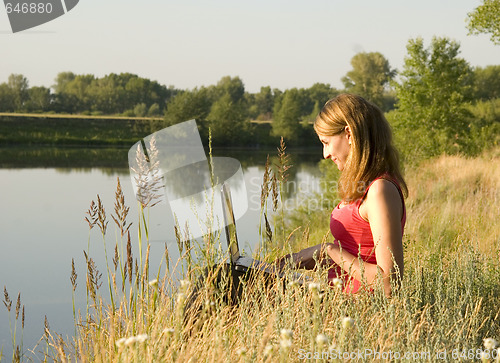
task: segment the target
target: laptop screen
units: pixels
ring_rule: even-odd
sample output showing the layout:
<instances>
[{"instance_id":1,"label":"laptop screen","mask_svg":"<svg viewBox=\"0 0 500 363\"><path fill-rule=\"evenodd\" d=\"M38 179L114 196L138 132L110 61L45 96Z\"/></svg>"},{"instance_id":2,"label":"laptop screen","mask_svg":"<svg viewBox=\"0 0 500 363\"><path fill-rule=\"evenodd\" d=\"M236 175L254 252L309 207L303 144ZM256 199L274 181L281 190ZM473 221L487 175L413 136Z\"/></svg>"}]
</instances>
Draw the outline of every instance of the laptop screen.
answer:
<instances>
[{"instance_id":1,"label":"laptop screen","mask_svg":"<svg viewBox=\"0 0 500 363\"><path fill-rule=\"evenodd\" d=\"M235 221L232 203L231 196L230 187L226 184L222 184L221 191L222 206L224 215L225 223L226 227L225 228L228 247L228 250L231 256L231 262L235 263L238 258L240 257L236 229Z\"/></svg>"}]
</instances>

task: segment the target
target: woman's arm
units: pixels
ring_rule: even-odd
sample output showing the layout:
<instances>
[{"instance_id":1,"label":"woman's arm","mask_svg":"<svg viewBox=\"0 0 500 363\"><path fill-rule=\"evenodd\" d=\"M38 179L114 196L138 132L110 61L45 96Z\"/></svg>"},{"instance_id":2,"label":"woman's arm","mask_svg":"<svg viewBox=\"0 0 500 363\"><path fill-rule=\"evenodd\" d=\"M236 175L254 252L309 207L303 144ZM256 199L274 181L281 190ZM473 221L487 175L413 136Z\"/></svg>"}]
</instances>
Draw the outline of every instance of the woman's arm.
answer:
<instances>
[{"instance_id":1,"label":"woman's arm","mask_svg":"<svg viewBox=\"0 0 500 363\"><path fill-rule=\"evenodd\" d=\"M292 260L292 268L301 268L311 270L315 268L317 260L320 264L330 265L331 261L326 252L326 248L327 244L319 244L302 250L296 253L288 254L276 260L276 264L277 268L281 270Z\"/></svg>"},{"instance_id":2,"label":"woman's arm","mask_svg":"<svg viewBox=\"0 0 500 363\"><path fill-rule=\"evenodd\" d=\"M375 253L377 264L363 263L364 273L362 277L360 262L357 257L343 250L341 254L339 246L335 244L327 244L326 251L329 257L337 264L359 281L366 281L370 284L375 282L379 274L382 278L383 286L386 295L391 296L391 281L398 268L401 278L403 273L403 256L401 222L403 207L400 194L396 186L391 182L380 178L372 184L367 194L363 208L360 212L361 216L369 221L375 247Z\"/></svg>"}]
</instances>

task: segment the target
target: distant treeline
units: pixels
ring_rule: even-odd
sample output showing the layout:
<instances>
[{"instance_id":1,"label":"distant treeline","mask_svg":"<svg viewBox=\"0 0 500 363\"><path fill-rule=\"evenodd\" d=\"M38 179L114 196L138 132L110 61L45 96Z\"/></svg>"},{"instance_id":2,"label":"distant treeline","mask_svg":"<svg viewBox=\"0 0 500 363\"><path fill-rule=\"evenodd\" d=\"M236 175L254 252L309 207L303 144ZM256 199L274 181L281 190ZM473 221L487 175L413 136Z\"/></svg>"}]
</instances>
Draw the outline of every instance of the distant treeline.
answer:
<instances>
[{"instance_id":1,"label":"distant treeline","mask_svg":"<svg viewBox=\"0 0 500 363\"><path fill-rule=\"evenodd\" d=\"M211 129L214 145L252 145L273 142L281 135L292 145L303 145L310 142L312 134L310 124L326 101L342 92L356 93L375 103L384 111L395 130L396 139L405 155L418 150L419 156L428 156L444 152L476 153L484 145L498 143L500 80L500 65L473 68L459 56L459 44L446 38L434 38L430 46L426 49L421 38L409 40L407 47L408 52L403 69L397 73L381 53L358 53L351 60L352 69L342 79L345 89L337 89L326 83L316 83L309 88L275 89L265 85L256 93L246 92L243 81L238 77L225 76L215 85L187 90L180 90L129 73L111 74L98 78L92 75L77 75L71 72L58 73L53 87L29 87L29 81L22 75L12 74L6 83L0 84L0 112L9 112L161 117L163 121L155 126L164 127L193 118ZM265 136L250 120L272 121Z\"/></svg>"}]
</instances>

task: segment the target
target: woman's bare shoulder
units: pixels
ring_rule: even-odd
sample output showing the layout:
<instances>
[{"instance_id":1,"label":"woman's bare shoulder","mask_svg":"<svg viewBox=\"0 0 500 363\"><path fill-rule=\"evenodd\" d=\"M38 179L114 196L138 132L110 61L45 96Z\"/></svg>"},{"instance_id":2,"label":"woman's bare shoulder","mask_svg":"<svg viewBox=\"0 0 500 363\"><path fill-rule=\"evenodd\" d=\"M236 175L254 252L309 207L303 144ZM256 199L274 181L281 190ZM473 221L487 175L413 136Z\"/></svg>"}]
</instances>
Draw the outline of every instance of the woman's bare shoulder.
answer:
<instances>
[{"instance_id":1,"label":"woman's bare shoulder","mask_svg":"<svg viewBox=\"0 0 500 363\"><path fill-rule=\"evenodd\" d=\"M402 202L401 195L396 185L392 181L381 178L372 183L367 193L365 210L367 215L371 212L376 212L384 210L382 209L394 210L398 211L398 214L402 214Z\"/></svg>"}]
</instances>

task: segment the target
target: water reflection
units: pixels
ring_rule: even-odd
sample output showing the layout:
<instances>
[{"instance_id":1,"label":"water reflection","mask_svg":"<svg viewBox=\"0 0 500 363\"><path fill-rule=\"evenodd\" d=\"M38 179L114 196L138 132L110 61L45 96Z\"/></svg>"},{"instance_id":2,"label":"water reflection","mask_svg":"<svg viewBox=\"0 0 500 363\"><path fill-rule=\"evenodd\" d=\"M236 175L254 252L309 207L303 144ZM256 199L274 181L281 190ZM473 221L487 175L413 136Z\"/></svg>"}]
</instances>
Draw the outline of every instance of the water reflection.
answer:
<instances>
[{"instance_id":1,"label":"water reflection","mask_svg":"<svg viewBox=\"0 0 500 363\"><path fill-rule=\"evenodd\" d=\"M72 148L46 147L33 147L24 145L20 146L0 147L0 168L38 168L42 167L69 168L89 168L98 167L127 168L127 148L88 148L76 147Z\"/></svg>"}]
</instances>

